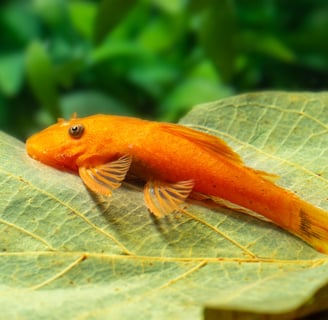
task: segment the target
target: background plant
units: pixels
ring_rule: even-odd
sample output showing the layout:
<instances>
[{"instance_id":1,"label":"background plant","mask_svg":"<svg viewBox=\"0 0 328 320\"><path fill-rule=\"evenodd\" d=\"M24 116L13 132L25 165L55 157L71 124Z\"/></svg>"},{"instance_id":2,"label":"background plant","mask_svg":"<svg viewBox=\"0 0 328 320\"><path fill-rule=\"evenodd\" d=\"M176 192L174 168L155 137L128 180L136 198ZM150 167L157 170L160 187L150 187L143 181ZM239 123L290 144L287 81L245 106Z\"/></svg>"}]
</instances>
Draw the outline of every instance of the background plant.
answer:
<instances>
[{"instance_id":1,"label":"background plant","mask_svg":"<svg viewBox=\"0 0 328 320\"><path fill-rule=\"evenodd\" d=\"M125 0L77 1L54 0L3 1L0 14L1 38L0 57L0 128L23 139L32 132L52 122L59 116L67 117L76 110L80 116L96 112L119 113L171 121L175 121L195 104L218 99L235 93L265 89L304 90L323 90L327 88L328 76L328 43L325 38L328 27L328 3L324 0L309 1L259 0L250 1L238 0L205 1L189 0Z\"/></svg>"}]
</instances>

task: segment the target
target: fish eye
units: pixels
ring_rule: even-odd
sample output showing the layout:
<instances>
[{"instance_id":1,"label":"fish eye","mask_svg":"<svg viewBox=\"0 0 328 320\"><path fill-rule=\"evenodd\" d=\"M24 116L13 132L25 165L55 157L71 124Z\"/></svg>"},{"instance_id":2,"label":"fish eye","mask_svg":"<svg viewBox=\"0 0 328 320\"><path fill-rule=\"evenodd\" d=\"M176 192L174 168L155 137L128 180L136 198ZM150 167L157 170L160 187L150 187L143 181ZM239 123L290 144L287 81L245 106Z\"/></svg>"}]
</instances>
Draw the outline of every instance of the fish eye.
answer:
<instances>
[{"instance_id":1,"label":"fish eye","mask_svg":"<svg viewBox=\"0 0 328 320\"><path fill-rule=\"evenodd\" d=\"M82 135L84 131L84 126L81 124L74 124L76 125L72 125L68 130L70 136L76 139L80 138Z\"/></svg>"}]
</instances>

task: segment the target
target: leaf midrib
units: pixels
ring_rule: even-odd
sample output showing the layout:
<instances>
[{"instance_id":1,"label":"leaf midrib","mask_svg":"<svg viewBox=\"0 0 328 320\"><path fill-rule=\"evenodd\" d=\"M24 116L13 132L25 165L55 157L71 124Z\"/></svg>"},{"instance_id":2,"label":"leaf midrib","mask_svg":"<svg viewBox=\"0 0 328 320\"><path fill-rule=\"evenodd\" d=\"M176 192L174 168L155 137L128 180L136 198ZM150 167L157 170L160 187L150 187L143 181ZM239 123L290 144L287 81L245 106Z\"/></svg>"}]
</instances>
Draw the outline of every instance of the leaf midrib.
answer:
<instances>
[{"instance_id":1,"label":"leaf midrib","mask_svg":"<svg viewBox=\"0 0 328 320\"><path fill-rule=\"evenodd\" d=\"M255 258L245 258L223 257L216 258L214 257L168 257L157 256L137 255L124 255L105 253L100 253L84 251L62 251L56 250L54 251L33 251L11 252L0 252L0 257L20 256L23 257L44 256L55 257L71 257L82 256L86 259L92 258L97 259L113 261L113 260L117 260L154 262L190 263L205 262L209 264L222 263L261 263L279 265L292 265L317 267L328 262L328 256L323 256L319 258L309 259L285 259L263 258L259 257Z\"/></svg>"}]
</instances>

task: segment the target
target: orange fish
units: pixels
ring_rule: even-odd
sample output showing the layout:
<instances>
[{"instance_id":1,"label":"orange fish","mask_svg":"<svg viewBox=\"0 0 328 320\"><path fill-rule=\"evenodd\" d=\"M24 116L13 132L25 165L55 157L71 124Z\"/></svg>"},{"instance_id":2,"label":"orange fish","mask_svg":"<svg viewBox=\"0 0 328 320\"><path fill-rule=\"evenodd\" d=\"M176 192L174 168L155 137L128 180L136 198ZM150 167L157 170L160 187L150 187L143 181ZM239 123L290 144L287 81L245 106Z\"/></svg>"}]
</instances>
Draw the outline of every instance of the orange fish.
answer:
<instances>
[{"instance_id":1,"label":"orange fish","mask_svg":"<svg viewBox=\"0 0 328 320\"><path fill-rule=\"evenodd\" d=\"M299 198L294 194L274 184L272 175L246 167L236 153L229 148L225 142L214 136L175 124L153 122L129 117L102 115L96 115L84 118L72 118L69 122L59 118L57 123L29 138L26 143L28 154L35 159L61 170L67 170L77 172L87 187L95 193L110 196L113 190L119 187L128 174L141 179L146 182L144 189L144 197L147 208L157 217L161 217L179 209L188 197L203 197L219 203L229 203L239 208L250 210L265 217L304 240L321 252L328 253L328 212L314 206Z\"/></svg>"}]
</instances>

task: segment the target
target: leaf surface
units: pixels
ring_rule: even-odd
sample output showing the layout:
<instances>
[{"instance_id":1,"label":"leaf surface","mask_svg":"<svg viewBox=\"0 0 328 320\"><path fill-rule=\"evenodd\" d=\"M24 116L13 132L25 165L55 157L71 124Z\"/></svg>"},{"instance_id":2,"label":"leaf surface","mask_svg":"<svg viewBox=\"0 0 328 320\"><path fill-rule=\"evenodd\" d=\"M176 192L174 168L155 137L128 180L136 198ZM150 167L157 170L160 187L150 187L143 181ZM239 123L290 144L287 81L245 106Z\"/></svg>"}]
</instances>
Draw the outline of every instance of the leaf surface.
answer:
<instances>
[{"instance_id":1,"label":"leaf surface","mask_svg":"<svg viewBox=\"0 0 328 320\"><path fill-rule=\"evenodd\" d=\"M290 319L328 308L326 302L328 294L328 256L317 252L300 240L269 223L222 208L213 209L189 203L187 210L191 215L175 214L157 222L146 210L141 190L125 187L116 190L110 200L96 197L87 191L77 176L47 167L29 158L22 143L2 133L0 141L0 291L1 313L4 318L47 319L67 318L88 319L121 319L131 317L143 319L179 318L198 319L205 317L211 319L225 316L245 318L251 315L267 315L281 319ZM298 193L303 198L328 211L328 94L297 94L276 92L237 96L198 106L182 119L181 123L222 137L240 154L249 166L281 175L279 184Z\"/></svg>"}]
</instances>

